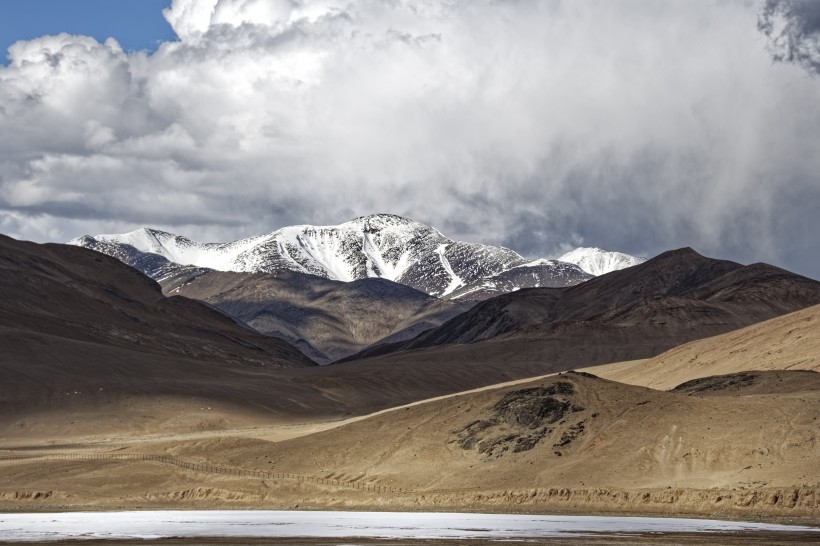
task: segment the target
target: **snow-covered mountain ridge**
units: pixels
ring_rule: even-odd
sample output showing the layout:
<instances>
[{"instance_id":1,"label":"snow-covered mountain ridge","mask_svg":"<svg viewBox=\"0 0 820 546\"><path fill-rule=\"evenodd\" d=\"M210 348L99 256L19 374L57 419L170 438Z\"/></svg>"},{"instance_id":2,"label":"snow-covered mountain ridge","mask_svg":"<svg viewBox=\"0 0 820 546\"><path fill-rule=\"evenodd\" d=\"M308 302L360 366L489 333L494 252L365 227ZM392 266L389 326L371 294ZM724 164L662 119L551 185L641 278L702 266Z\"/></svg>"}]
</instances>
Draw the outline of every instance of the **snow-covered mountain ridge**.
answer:
<instances>
[{"instance_id":1,"label":"snow-covered mountain ridge","mask_svg":"<svg viewBox=\"0 0 820 546\"><path fill-rule=\"evenodd\" d=\"M200 243L179 235L146 228L124 234L85 236L73 240L68 243L103 252L131 265L158 280L184 269L210 269L222 271L278 273L284 271L296 271L334 280L347 281L368 278L382 278L407 285L439 298L478 298L528 287L557 287L577 284L602 273L640 263L641 259L619 253L612 253L596 249L577 249L556 260L528 260L508 248L455 241L446 237L432 227L399 216L379 214L357 218L337 226L318 226L304 225L285 227L268 234L228 243Z\"/></svg>"},{"instance_id":2,"label":"snow-covered mountain ridge","mask_svg":"<svg viewBox=\"0 0 820 546\"><path fill-rule=\"evenodd\" d=\"M637 265L645 261L645 258L641 258L618 252L607 251L596 247L580 247L566 253L557 259L560 261L572 263L577 265L586 272L592 275L597 276L614 271Z\"/></svg>"}]
</instances>

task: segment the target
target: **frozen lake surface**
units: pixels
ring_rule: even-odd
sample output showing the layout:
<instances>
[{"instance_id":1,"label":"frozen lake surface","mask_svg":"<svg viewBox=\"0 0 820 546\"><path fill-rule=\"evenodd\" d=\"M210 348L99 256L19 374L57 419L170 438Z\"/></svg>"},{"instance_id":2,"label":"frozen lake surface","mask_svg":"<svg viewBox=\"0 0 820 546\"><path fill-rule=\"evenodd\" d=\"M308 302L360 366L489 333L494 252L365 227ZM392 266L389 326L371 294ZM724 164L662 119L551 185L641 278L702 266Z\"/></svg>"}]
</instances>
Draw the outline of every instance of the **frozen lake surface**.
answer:
<instances>
[{"instance_id":1,"label":"frozen lake surface","mask_svg":"<svg viewBox=\"0 0 820 546\"><path fill-rule=\"evenodd\" d=\"M807 532L811 539L820 538L820 529L799 526L713 520L635 517L516 515L461 513L436 513L301 511L154 511L0 514L0 541L51 541L71 539L157 539L167 537L283 538L288 537L339 538L462 539L466 538L509 539L577 536L592 533L619 534L673 533L762 532Z\"/></svg>"}]
</instances>

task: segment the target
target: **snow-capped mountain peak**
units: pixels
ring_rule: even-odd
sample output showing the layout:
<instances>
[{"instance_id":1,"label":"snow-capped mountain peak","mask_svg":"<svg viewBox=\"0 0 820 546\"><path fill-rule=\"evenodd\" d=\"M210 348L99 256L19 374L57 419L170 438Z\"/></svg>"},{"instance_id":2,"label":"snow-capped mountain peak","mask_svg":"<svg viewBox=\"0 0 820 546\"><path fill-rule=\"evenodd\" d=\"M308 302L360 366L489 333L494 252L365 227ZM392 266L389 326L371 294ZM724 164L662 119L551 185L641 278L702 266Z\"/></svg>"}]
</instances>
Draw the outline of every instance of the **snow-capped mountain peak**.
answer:
<instances>
[{"instance_id":1,"label":"snow-capped mountain peak","mask_svg":"<svg viewBox=\"0 0 820 546\"><path fill-rule=\"evenodd\" d=\"M584 271L592 275L597 276L636 265L645 261L645 258L637 257L618 252L607 251L596 247L580 247L566 253L557 259L560 261L571 263L578 265Z\"/></svg>"},{"instance_id":2,"label":"snow-capped mountain peak","mask_svg":"<svg viewBox=\"0 0 820 546\"><path fill-rule=\"evenodd\" d=\"M144 228L124 234L108 234L91 237L96 241L110 244L129 245L139 251L159 255L176 264L203 267L211 269L226 271L236 270L233 265L238 256L261 243L268 236L259 236L228 243L200 243L184 237L156 229ZM68 242L75 245L82 239Z\"/></svg>"},{"instance_id":3,"label":"snow-capped mountain peak","mask_svg":"<svg viewBox=\"0 0 820 546\"><path fill-rule=\"evenodd\" d=\"M179 235L147 228L117 235L84 236L69 242L111 255L159 280L173 274L180 268L203 268L224 271L277 273L283 271L295 271L346 282L372 277L383 278L406 285L440 298L459 298L480 293L484 294L534 286L565 286L582 282L603 269L611 270L621 263L632 265L635 258L618 253L606 253L597 249L577 249L590 252L565 255L579 258L578 266L561 257L562 261L544 260L529 261L508 248L455 241L448 238L432 227L403 217L386 214L375 214L354 219L336 226L301 225L285 227L268 234L228 243L200 243ZM619 256L616 261L608 255Z\"/></svg>"}]
</instances>

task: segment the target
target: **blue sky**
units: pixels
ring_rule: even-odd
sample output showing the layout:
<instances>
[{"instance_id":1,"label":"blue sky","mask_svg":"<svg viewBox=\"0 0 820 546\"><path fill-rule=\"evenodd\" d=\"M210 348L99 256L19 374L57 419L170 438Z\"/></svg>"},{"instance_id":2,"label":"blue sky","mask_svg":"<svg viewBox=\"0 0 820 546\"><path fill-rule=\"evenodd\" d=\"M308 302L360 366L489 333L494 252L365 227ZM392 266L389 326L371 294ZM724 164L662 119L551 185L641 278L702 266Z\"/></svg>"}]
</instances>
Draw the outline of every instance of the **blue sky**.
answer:
<instances>
[{"instance_id":1,"label":"blue sky","mask_svg":"<svg viewBox=\"0 0 820 546\"><path fill-rule=\"evenodd\" d=\"M6 49L17 40L30 40L44 35L64 32L92 36L101 42L110 37L114 37L126 51L141 50L154 51L160 41L175 40L175 34L163 16L162 10L170 4L170 0L0 0L0 46L2 53L0 61L7 62Z\"/></svg>"}]
</instances>

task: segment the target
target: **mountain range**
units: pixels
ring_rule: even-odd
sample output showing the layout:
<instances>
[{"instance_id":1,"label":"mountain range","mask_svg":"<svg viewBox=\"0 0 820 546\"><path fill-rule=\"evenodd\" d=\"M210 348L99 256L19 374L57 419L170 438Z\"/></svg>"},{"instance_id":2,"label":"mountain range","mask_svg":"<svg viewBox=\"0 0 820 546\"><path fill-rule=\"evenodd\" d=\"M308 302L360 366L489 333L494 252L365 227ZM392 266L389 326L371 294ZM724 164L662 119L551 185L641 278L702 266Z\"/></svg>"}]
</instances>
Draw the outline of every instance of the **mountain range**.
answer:
<instances>
[{"instance_id":1,"label":"mountain range","mask_svg":"<svg viewBox=\"0 0 820 546\"><path fill-rule=\"evenodd\" d=\"M118 260L75 246L39 245L8 240L6 252L14 258L6 291L7 369L26 370L33 350L24 340L48 338L55 349L35 355L43 364L24 373L36 377L26 398L33 401L56 390L49 386L57 376L69 378L72 384L95 383L100 375L121 373L124 365L133 379L124 390L198 394L242 404L254 400L271 411L291 415L308 411L327 416L360 413L494 383L599 364L651 357L683 343L728 331L820 303L820 283L766 264L745 265L705 257L688 248L670 251L639 264L568 287L523 289L468 305L444 301L386 279L369 278L346 283L295 272L279 275L206 271L193 283L174 281L181 289L163 297L159 286ZM308 355L303 343L290 344L257 333L240 318L233 322L212 309L218 305L272 330L289 330L293 337L309 332L315 345L334 348L335 356L351 352L340 363L318 368L292 348L296 345ZM197 310L195 316L174 318L163 309L174 301ZM136 293L132 283L151 294L104 304L111 293ZM236 362L237 370L255 369L226 380L221 370L225 362ZM91 336L94 345L81 352L63 349ZM220 343L185 342L191 330ZM77 273L42 281L44 272L69 269ZM266 343L288 358L275 358L256 348ZM222 317L219 328L203 322L201 316ZM204 306L178 294L188 291L195 299L207 295ZM112 357L112 344L132 355ZM186 364L170 366L152 367L168 359ZM144 352L163 353L144 362L139 359ZM205 364L195 374L190 369L199 358ZM37 257L35 261L23 259L15 253ZM82 309L97 309L84 319ZM12 399L28 391L15 389ZM52 302L45 309L34 301ZM280 365L261 367L266 360ZM87 284L102 293L82 289Z\"/></svg>"},{"instance_id":2,"label":"mountain range","mask_svg":"<svg viewBox=\"0 0 820 546\"><path fill-rule=\"evenodd\" d=\"M397 216L380 214L358 218L335 227L302 226L285 227L269 234L224 244L199 243L181 236L147 228L124 234L85 236L69 242L113 256L158 281L166 294L182 295L205 302L262 333L288 341L317 362L324 364L347 357L373 344L406 340L463 312L480 300L529 287L561 287L577 284L604 273L641 263L644 259L596 248L578 248L556 260L528 260L507 248L454 241L430 226Z\"/></svg>"},{"instance_id":3,"label":"mountain range","mask_svg":"<svg viewBox=\"0 0 820 546\"><path fill-rule=\"evenodd\" d=\"M378 214L358 218L336 226L314 226L304 225L281 228L269 234L227 243L199 243L182 236L147 228L124 234L85 236L73 240L68 243L90 248L117 258L159 281L183 271L189 275L206 270L277 274L288 271L312 275L331 280L347 282L371 278L381 278L405 285L440 299L474 300L527 287L554 287L574 285L600 274L641 263L642 259L620 253L591 248L576 249L555 260L528 260L508 248L451 240L430 226L394 215Z\"/></svg>"},{"instance_id":4,"label":"mountain range","mask_svg":"<svg viewBox=\"0 0 820 546\"><path fill-rule=\"evenodd\" d=\"M75 245L37 244L0 236L0 395L0 507L7 510L106 507L233 507L584 511L778 517L817 517L820 463L817 453L820 383L817 358L820 282L765 264L744 264L706 257L689 248L671 250L631 266L601 273L629 259L596 251L575 251L576 268L587 267L586 280L565 286L526 287L516 279L501 287L497 279L524 270L507 248L478 246L446 264L463 280L471 269L490 271L493 284L480 298L442 298L376 274L374 254L351 252L343 259L322 258L338 270L221 271L235 266L215 247L145 231L87 239L118 258ZM430 231L431 245L394 244L407 255L403 279L424 279L434 293L452 286L454 276L420 275L442 268L449 251ZM363 263L362 278L331 279L343 264ZM308 257L288 247L287 253L307 270ZM374 494L373 486L402 489L402 495ZM377 234L362 230L361 245ZM258 479L259 472L275 473L277 478Z\"/></svg>"},{"instance_id":5,"label":"mountain range","mask_svg":"<svg viewBox=\"0 0 820 546\"><path fill-rule=\"evenodd\" d=\"M502 295L485 301L410 340L376 345L346 359L342 365L391 373L395 369L402 369L405 376L442 373L443 368L454 374L467 373L505 380L568 370L605 363L649 358L683 343L723 333L820 303L820 282L765 264L742 265L730 261L707 258L688 248L665 252L636 266L604 275L573 287L528 289Z\"/></svg>"}]
</instances>

